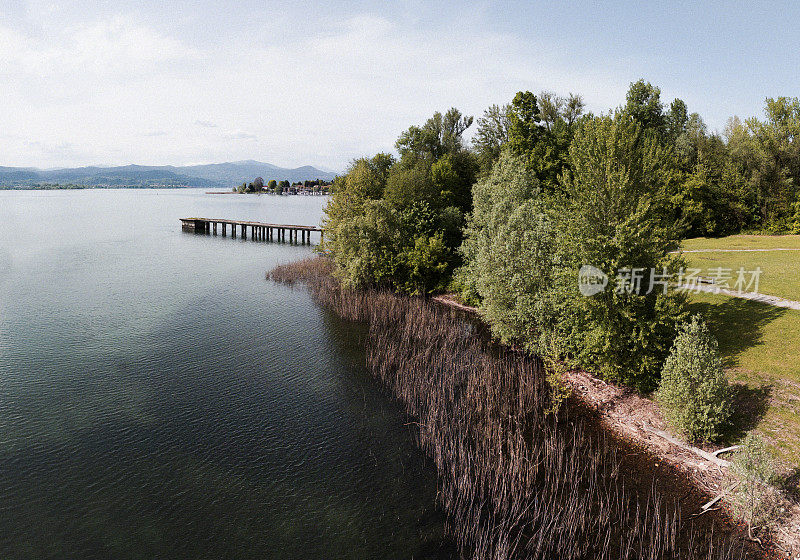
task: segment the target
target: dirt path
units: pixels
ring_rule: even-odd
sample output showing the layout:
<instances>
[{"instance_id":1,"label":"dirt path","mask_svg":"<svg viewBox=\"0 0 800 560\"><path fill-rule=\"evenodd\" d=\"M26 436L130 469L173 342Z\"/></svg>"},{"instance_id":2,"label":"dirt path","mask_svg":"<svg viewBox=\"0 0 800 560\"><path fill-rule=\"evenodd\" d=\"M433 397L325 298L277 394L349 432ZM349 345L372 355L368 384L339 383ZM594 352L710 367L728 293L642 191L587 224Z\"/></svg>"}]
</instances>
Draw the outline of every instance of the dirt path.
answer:
<instances>
[{"instance_id":1,"label":"dirt path","mask_svg":"<svg viewBox=\"0 0 800 560\"><path fill-rule=\"evenodd\" d=\"M752 292L741 292L722 288L718 288L712 285L707 285L699 284L691 289L707 293L716 293L739 298L755 301L776 307L787 308L796 310L800 310L800 302L795 300L791 300L779 297Z\"/></svg>"},{"instance_id":2,"label":"dirt path","mask_svg":"<svg viewBox=\"0 0 800 560\"><path fill-rule=\"evenodd\" d=\"M764 252L787 251L800 251L800 248L751 248L749 249L706 249L684 250L673 251L670 253L702 253L725 252Z\"/></svg>"}]
</instances>

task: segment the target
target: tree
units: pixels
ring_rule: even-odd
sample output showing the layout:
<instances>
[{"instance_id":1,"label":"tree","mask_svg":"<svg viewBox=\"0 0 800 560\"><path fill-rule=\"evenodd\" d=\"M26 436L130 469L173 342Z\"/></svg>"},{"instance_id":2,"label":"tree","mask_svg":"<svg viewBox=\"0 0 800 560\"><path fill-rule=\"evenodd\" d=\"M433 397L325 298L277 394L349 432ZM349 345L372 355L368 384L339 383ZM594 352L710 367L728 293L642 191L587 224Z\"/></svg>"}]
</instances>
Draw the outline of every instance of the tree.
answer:
<instances>
[{"instance_id":1,"label":"tree","mask_svg":"<svg viewBox=\"0 0 800 560\"><path fill-rule=\"evenodd\" d=\"M519 156L531 154L546 130L541 124L541 116L536 96L529 91L517 93L512 101L508 115L509 127L509 144L513 153Z\"/></svg>"},{"instance_id":2,"label":"tree","mask_svg":"<svg viewBox=\"0 0 800 560\"><path fill-rule=\"evenodd\" d=\"M648 391L656 386L662 363L668 352L674 335L676 322L683 317L681 297L657 288L649 291L648 281L636 282L632 275L636 269L643 275L675 269L677 263L670 253L679 246L681 231L674 217L668 211L668 195L679 176L673 150L661 145L652 131L644 131L642 125L624 110L613 115L584 119L578 129L569 149L570 168L563 178L563 187L569 203L562 211L565 217L564 254L570 258L574 271L585 265L595 266L610 276L608 288L595 296L579 298L575 303L582 316L580 351L576 359L608 377L632 384Z\"/></svg>"},{"instance_id":3,"label":"tree","mask_svg":"<svg viewBox=\"0 0 800 560\"><path fill-rule=\"evenodd\" d=\"M450 152L460 151L464 148L463 144L462 135L472 124L474 118L463 116L457 108L452 108L443 115L437 111L422 127L412 126L400 136L396 143L396 147L402 159L407 160L425 159L436 160Z\"/></svg>"},{"instance_id":4,"label":"tree","mask_svg":"<svg viewBox=\"0 0 800 560\"><path fill-rule=\"evenodd\" d=\"M263 178L259 177L257 177L253 182L253 186L256 191L259 192L264 188L264 182Z\"/></svg>"},{"instance_id":5,"label":"tree","mask_svg":"<svg viewBox=\"0 0 800 560\"><path fill-rule=\"evenodd\" d=\"M800 181L800 101L796 98L779 97L766 99L766 121L761 121L755 118L748 119L744 124L737 118L730 119L726 131L729 149L736 162L742 167L747 179L749 194L755 207L757 223L776 232L787 230L798 196Z\"/></svg>"},{"instance_id":6,"label":"tree","mask_svg":"<svg viewBox=\"0 0 800 560\"><path fill-rule=\"evenodd\" d=\"M398 164L390 167L384 197L393 204L400 206L423 202L438 210L453 206L466 213L471 207L471 188L478 171L478 163L474 154L467 150L463 141L463 134L472 122L472 117L465 117L454 107L443 115L437 112L421 127L413 126L401 134L396 144L400 157Z\"/></svg>"},{"instance_id":7,"label":"tree","mask_svg":"<svg viewBox=\"0 0 800 560\"><path fill-rule=\"evenodd\" d=\"M680 99L676 99L671 103L669 112L665 116L665 122L667 134L669 141L674 142L679 137L687 131L687 127L689 120L688 112L686 104Z\"/></svg>"},{"instance_id":8,"label":"tree","mask_svg":"<svg viewBox=\"0 0 800 560\"><path fill-rule=\"evenodd\" d=\"M661 383L657 393L657 398L668 424L692 441L711 441L720 437L720 429L728 420L731 414L731 393L723 368L717 342L699 316L693 316L689 322L681 326L661 374Z\"/></svg>"},{"instance_id":9,"label":"tree","mask_svg":"<svg viewBox=\"0 0 800 560\"><path fill-rule=\"evenodd\" d=\"M465 265L457 272L456 281L466 299L478 303L481 314L490 326L494 335L504 342L518 342L528 349L541 355L555 354L554 333L560 323L556 309L559 279L556 237L557 218L552 215L552 204L546 198L535 175L521 158L506 151L500 157L489 176L479 181L474 188L474 209L465 231L465 239L461 249Z\"/></svg>"},{"instance_id":10,"label":"tree","mask_svg":"<svg viewBox=\"0 0 800 560\"><path fill-rule=\"evenodd\" d=\"M478 168L475 156L465 148L462 136L473 120L464 116L455 108L443 114L437 113L422 126L412 126L399 137L396 146L401 158L397 161L387 153L354 161L345 175L336 179L333 186L333 196L325 210L325 246L337 265L337 273L346 285L359 287L376 286L389 288L411 294L424 294L444 289L459 258L455 250L460 243L464 215L471 207L471 187Z\"/></svg>"},{"instance_id":11,"label":"tree","mask_svg":"<svg viewBox=\"0 0 800 560\"><path fill-rule=\"evenodd\" d=\"M664 108L660 98L660 89L641 79L630 85L626 98L626 103L623 110L625 114L629 116L640 125L643 130L654 130L660 138L664 135L668 119L664 112Z\"/></svg>"},{"instance_id":12,"label":"tree","mask_svg":"<svg viewBox=\"0 0 800 560\"><path fill-rule=\"evenodd\" d=\"M473 143L483 174L489 173L494 162L500 157L501 149L509 141L509 117L510 105L491 105L477 121L477 131L473 139Z\"/></svg>"},{"instance_id":13,"label":"tree","mask_svg":"<svg viewBox=\"0 0 800 560\"><path fill-rule=\"evenodd\" d=\"M536 175L542 187L551 193L559 189L559 177L568 165L568 151L575 125L583 110L583 102L580 96L570 94L569 98L563 98L549 92L543 92L538 99L530 92L517 92L510 106L509 115L509 137L508 146L512 153L522 158L525 163Z\"/></svg>"},{"instance_id":14,"label":"tree","mask_svg":"<svg viewBox=\"0 0 800 560\"><path fill-rule=\"evenodd\" d=\"M267 188L271 191L275 191L277 184L276 180L272 179L267 183Z\"/></svg>"}]
</instances>

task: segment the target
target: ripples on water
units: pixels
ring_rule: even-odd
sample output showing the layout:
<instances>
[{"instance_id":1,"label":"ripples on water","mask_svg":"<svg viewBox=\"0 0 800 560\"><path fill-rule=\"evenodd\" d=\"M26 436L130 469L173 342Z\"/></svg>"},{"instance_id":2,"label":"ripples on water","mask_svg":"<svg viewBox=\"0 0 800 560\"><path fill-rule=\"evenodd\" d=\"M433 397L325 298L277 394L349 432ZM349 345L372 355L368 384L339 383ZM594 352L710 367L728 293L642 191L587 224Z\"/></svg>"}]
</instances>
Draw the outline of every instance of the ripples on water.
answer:
<instances>
[{"instance_id":1,"label":"ripples on water","mask_svg":"<svg viewBox=\"0 0 800 560\"><path fill-rule=\"evenodd\" d=\"M183 233L177 218L201 215L290 223L318 223L324 198L210 195L196 190L94 191L0 192L0 558L429 558L449 556L442 538L442 517L434 507L436 484L431 464L413 445L413 432L397 403L390 401L364 370L363 332L314 306L304 290L293 290L264 281L264 272L274 265L307 255L309 248Z\"/></svg>"}]
</instances>

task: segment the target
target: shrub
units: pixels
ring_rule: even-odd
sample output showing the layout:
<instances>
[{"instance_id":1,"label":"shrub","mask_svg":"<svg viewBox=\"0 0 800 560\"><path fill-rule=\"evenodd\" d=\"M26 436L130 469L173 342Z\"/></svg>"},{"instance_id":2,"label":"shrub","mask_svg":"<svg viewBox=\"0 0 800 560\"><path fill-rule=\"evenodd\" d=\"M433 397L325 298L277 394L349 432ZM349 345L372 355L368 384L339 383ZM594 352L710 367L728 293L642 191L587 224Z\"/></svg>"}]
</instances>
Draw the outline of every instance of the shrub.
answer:
<instances>
[{"instance_id":1,"label":"shrub","mask_svg":"<svg viewBox=\"0 0 800 560\"><path fill-rule=\"evenodd\" d=\"M737 514L745 520L750 528L768 526L775 521L779 513L779 497L777 491L769 485L775 478L775 468L772 456L762 438L750 431L744 439L740 448L732 459L732 471L739 479L739 485L733 497L734 506Z\"/></svg>"},{"instance_id":2,"label":"shrub","mask_svg":"<svg viewBox=\"0 0 800 560\"><path fill-rule=\"evenodd\" d=\"M691 440L709 441L718 438L720 427L729 419L731 411L731 392L723 370L717 343L699 316L693 316L691 321L681 326L671 351L664 365L657 399L663 410L668 423Z\"/></svg>"}]
</instances>

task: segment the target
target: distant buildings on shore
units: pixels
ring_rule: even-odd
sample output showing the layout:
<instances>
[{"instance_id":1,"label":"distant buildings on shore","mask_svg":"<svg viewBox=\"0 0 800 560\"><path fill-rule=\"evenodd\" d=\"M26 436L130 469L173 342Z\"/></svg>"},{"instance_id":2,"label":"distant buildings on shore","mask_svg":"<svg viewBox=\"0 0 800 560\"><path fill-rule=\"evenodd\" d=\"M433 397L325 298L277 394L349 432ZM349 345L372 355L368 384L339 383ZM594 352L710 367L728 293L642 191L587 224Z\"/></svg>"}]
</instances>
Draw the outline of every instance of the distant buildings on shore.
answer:
<instances>
[{"instance_id":1,"label":"distant buildings on shore","mask_svg":"<svg viewBox=\"0 0 800 560\"><path fill-rule=\"evenodd\" d=\"M332 181L328 181L320 179L300 181L292 183L286 180L277 181L273 179L265 183L262 177L257 177L252 183L243 183L237 187L232 188L234 192L245 193L266 193L284 195L322 195L329 194Z\"/></svg>"}]
</instances>

